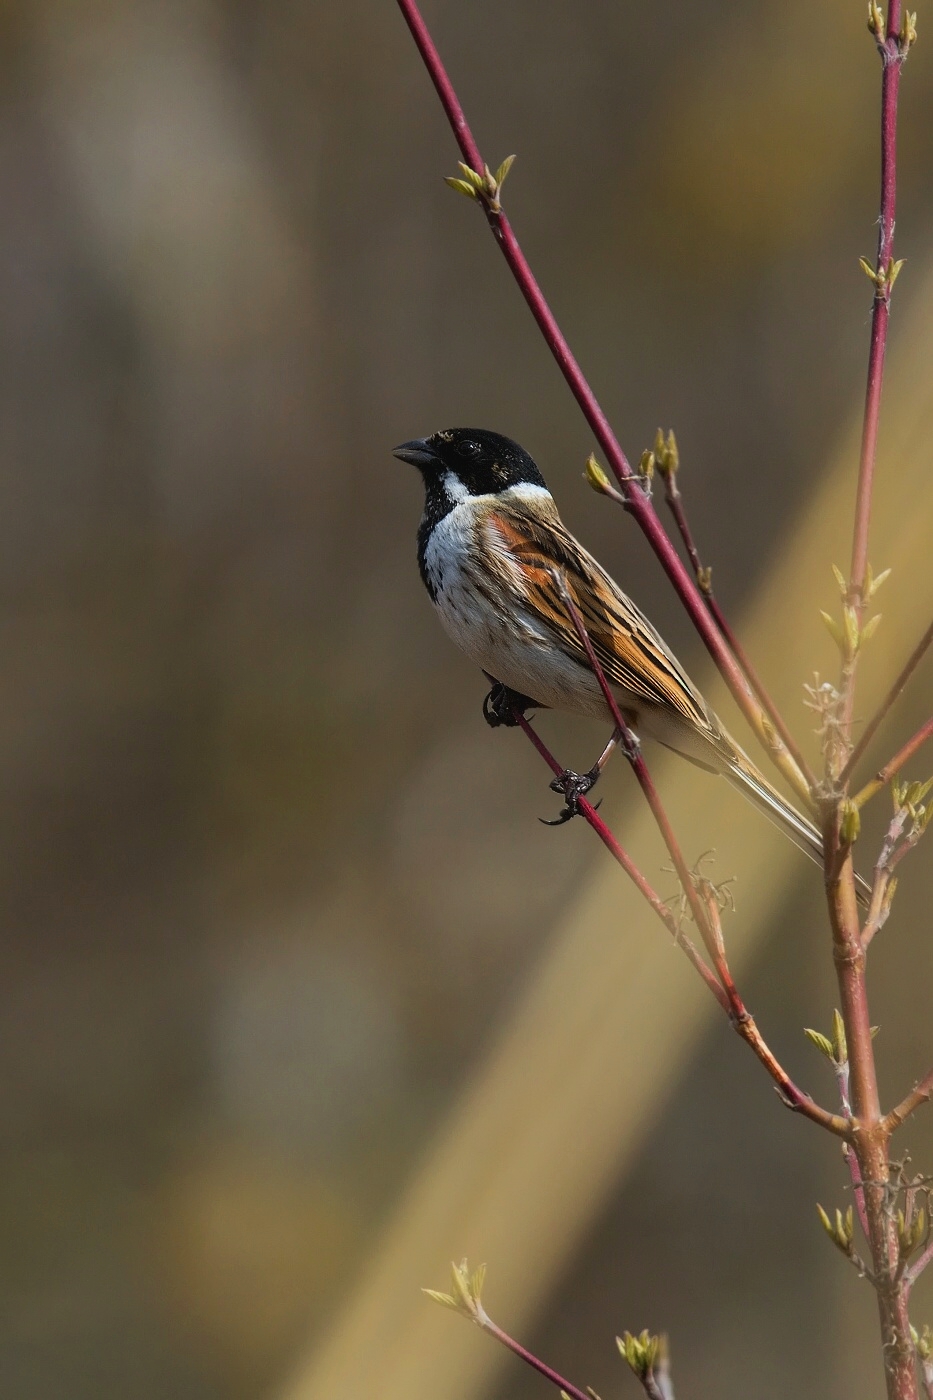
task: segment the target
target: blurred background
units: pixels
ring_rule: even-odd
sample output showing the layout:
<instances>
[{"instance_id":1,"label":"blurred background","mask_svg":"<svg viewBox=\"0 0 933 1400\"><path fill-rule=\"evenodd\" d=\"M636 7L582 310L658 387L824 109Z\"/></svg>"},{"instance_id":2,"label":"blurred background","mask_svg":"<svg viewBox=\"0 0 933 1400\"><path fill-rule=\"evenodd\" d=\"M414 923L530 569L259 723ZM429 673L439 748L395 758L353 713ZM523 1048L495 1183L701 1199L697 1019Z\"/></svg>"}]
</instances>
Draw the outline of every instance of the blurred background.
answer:
<instances>
[{"instance_id":1,"label":"blurred background","mask_svg":"<svg viewBox=\"0 0 933 1400\"><path fill-rule=\"evenodd\" d=\"M489 1310L572 1378L605 1394L637 1394L612 1341L623 1328L669 1330L679 1394L875 1396L881 1384L873 1298L822 1237L813 1203L848 1204L838 1147L789 1115L580 822L552 832L535 820L558 809L544 769L521 737L482 725L483 681L440 633L414 566L421 485L390 447L443 426L481 423L517 437L540 462L571 526L634 594L701 680L706 662L635 527L580 479L592 441L477 213L443 186L458 152L392 0L5 0L0 7L0 785L2 940L0 1004L0 1387L8 1400L255 1400L265 1397L533 1400L547 1385L416 1291L445 1285L447 1259L487 1259ZM875 252L879 70L859 0L638 4L631 0L425 0L425 10L490 165L517 151L506 200L525 250L626 448L635 459L660 423L677 429L690 515L721 599L815 757L801 683L835 664L815 608L835 606L830 562L845 563L871 298L856 258ZM896 305L873 564L895 567L862 696L878 695L927 625L933 429L933 74L921 21L921 41L904 74ZM817 873L711 779L655 759L689 858L716 845L718 875L737 875L733 942L748 1004L792 1073L828 1103L834 1086L800 1027L828 1028L835 996ZM906 865L896 915L873 951L873 1008L887 1102L930 1064L929 850ZM672 887L620 763L605 778L606 806L665 893ZM927 665L877 741L879 761L924 718L933 672ZM566 762L587 766L604 735L545 715L540 728ZM903 1144L930 1170L933 1137L920 1117ZM879 798L860 856L869 869L886 809Z\"/></svg>"}]
</instances>

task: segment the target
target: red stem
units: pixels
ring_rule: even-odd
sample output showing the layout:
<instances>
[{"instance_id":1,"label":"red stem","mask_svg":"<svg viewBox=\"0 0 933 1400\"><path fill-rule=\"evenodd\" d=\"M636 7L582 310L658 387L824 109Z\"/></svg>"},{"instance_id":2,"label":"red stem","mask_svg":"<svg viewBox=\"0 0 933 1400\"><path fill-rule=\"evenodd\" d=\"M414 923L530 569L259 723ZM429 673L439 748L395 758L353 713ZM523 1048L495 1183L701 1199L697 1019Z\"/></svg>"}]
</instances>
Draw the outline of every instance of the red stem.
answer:
<instances>
[{"instance_id":1,"label":"red stem","mask_svg":"<svg viewBox=\"0 0 933 1400\"><path fill-rule=\"evenodd\" d=\"M894 756L856 796L853 800L860 806L873 796L895 776L904 765L933 735L933 716L931 716Z\"/></svg>"},{"instance_id":2,"label":"red stem","mask_svg":"<svg viewBox=\"0 0 933 1400\"><path fill-rule=\"evenodd\" d=\"M701 594L664 529L652 505L635 478L632 468L591 388L564 337L522 251L506 215L482 200L489 226L538 325L547 344L598 441L626 497L629 508L649 542L746 719L776 764L804 801L811 801L806 779L777 737L769 737L762 724L762 712L749 684L707 610ZM454 89L415 0L397 0L431 78L466 164L481 174L487 169Z\"/></svg>"},{"instance_id":3,"label":"red stem","mask_svg":"<svg viewBox=\"0 0 933 1400\"><path fill-rule=\"evenodd\" d=\"M675 472L664 472L665 498L677 526L707 608L788 751L794 759L812 791L817 788L817 780L765 686L722 611L714 595L708 573L704 569L685 513L682 494L677 487ZM705 573L707 578L705 584L700 580Z\"/></svg>"},{"instance_id":4,"label":"red stem","mask_svg":"<svg viewBox=\"0 0 933 1400\"><path fill-rule=\"evenodd\" d=\"M933 734L933 717L930 717L920 728L902 747L894 757L879 771L877 778L883 784L890 780Z\"/></svg>"},{"instance_id":5,"label":"red stem","mask_svg":"<svg viewBox=\"0 0 933 1400\"><path fill-rule=\"evenodd\" d=\"M908 1268L905 1272L903 1278L904 1289L909 1293L921 1274L927 1267L933 1257L933 1239L931 1239L921 1253Z\"/></svg>"},{"instance_id":6,"label":"red stem","mask_svg":"<svg viewBox=\"0 0 933 1400\"><path fill-rule=\"evenodd\" d=\"M797 1087L777 1060L759 1032L752 1016L747 1012L732 981L724 957L715 954L715 939L711 939L718 968L727 985L721 983L700 956L692 941L683 933L668 907L656 893L587 799L577 798L577 809L632 880L689 959L732 1022L737 1032L753 1051L774 1081L785 1104L839 1137L848 1138L851 1126L846 1119L828 1112ZM530 741L555 775L562 778L566 771L521 712L515 709L515 718Z\"/></svg>"},{"instance_id":7,"label":"red stem","mask_svg":"<svg viewBox=\"0 0 933 1400\"><path fill-rule=\"evenodd\" d=\"M864 587L868 562L869 529L892 284L886 281L875 290L865 399L848 596L860 621L864 606ZM889 0L884 44L880 45L883 64L881 118L881 183L879 229L876 272L885 273L893 258L896 199L896 155L898 96L903 55L900 46L901 0ZM850 681L846 697L845 732L850 732L855 689Z\"/></svg>"},{"instance_id":8,"label":"red stem","mask_svg":"<svg viewBox=\"0 0 933 1400\"><path fill-rule=\"evenodd\" d=\"M660 799L643 756L638 739L626 721L596 655L585 624L561 574L555 569L552 573L561 598L587 655L591 667L599 683L616 726L620 732L625 753L645 796L675 867L683 891L690 905L694 921L709 945L709 926L707 915L680 849L677 839Z\"/></svg>"},{"instance_id":9,"label":"red stem","mask_svg":"<svg viewBox=\"0 0 933 1400\"><path fill-rule=\"evenodd\" d=\"M592 1400L592 1395L580 1390L515 1340L484 1314L480 1326L508 1349L574 1400Z\"/></svg>"},{"instance_id":10,"label":"red stem","mask_svg":"<svg viewBox=\"0 0 933 1400\"><path fill-rule=\"evenodd\" d=\"M693 943L680 929L668 906L655 891L593 806L584 796L577 800L577 809L626 873L684 951L724 1010L728 1012L729 1008L726 995L713 973L703 961ZM524 733L557 777L561 777L566 772L523 714L515 710L515 716Z\"/></svg>"}]
</instances>

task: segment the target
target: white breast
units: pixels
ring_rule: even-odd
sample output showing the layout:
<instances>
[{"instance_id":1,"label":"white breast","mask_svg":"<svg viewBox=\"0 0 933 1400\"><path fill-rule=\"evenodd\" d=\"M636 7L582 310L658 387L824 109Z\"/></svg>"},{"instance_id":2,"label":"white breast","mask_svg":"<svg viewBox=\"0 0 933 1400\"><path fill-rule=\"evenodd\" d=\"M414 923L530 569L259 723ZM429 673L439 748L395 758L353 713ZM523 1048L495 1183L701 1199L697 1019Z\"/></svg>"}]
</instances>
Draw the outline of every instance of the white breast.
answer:
<instances>
[{"instance_id":1,"label":"white breast","mask_svg":"<svg viewBox=\"0 0 933 1400\"><path fill-rule=\"evenodd\" d=\"M547 625L522 604L525 598L517 565L512 589L479 566L479 543L488 550L494 542L492 530L480 540L484 518L493 497L465 497L434 527L425 552L425 567L435 595L434 602L442 624L454 642L484 670L513 689L530 696L550 708L605 717L606 705L594 676L558 650ZM542 492L540 487L521 487L522 491ZM509 557L500 555L500 568Z\"/></svg>"},{"instance_id":2,"label":"white breast","mask_svg":"<svg viewBox=\"0 0 933 1400\"><path fill-rule=\"evenodd\" d=\"M491 631L498 630L495 610L474 584L475 572L475 545L479 511L476 498L468 497L456 506L434 527L425 552L425 568L434 596L435 607L446 630L459 647L483 665L493 641Z\"/></svg>"}]
</instances>

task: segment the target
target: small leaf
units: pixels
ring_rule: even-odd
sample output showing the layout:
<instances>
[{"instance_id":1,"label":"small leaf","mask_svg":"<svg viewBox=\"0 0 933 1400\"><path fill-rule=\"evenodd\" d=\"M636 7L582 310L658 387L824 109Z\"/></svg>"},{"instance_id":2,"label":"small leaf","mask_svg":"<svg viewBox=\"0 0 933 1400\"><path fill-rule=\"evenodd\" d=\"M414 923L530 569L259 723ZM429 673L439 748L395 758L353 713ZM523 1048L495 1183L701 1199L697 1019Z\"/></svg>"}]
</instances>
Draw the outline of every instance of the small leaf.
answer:
<instances>
[{"instance_id":1,"label":"small leaf","mask_svg":"<svg viewBox=\"0 0 933 1400\"><path fill-rule=\"evenodd\" d=\"M911 1240L910 1247L912 1251L915 1250L924 1238L927 1231L927 1217L926 1212L922 1206L917 1211L915 1216L911 1233Z\"/></svg>"},{"instance_id":2,"label":"small leaf","mask_svg":"<svg viewBox=\"0 0 933 1400\"><path fill-rule=\"evenodd\" d=\"M463 162L458 161L458 165L463 175L465 181L469 184L477 191L482 191L485 185L485 181L484 177L471 167Z\"/></svg>"},{"instance_id":3,"label":"small leaf","mask_svg":"<svg viewBox=\"0 0 933 1400\"><path fill-rule=\"evenodd\" d=\"M591 453L586 461L584 474L591 487L598 492L605 492L610 486L609 478L596 459L595 455Z\"/></svg>"},{"instance_id":4,"label":"small leaf","mask_svg":"<svg viewBox=\"0 0 933 1400\"><path fill-rule=\"evenodd\" d=\"M473 1313L473 1299L470 1291L467 1261L464 1257L460 1265L452 1264L452 1295L458 1302L458 1306L467 1313Z\"/></svg>"},{"instance_id":5,"label":"small leaf","mask_svg":"<svg viewBox=\"0 0 933 1400\"><path fill-rule=\"evenodd\" d=\"M850 604L843 607L843 626L847 655L854 656L858 650L859 642L859 628L856 610Z\"/></svg>"},{"instance_id":6,"label":"small leaf","mask_svg":"<svg viewBox=\"0 0 933 1400\"><path fill-rule=\"evenodd\" d=\"M833 563L832 569L841 594L844 600L848 592L848 584L841 570Z\"/></svg>"},{"instance_id":7,"label":"small leaf","mask_svg":"<svg viewBox=\"0 0 933 1400\"><path fill-rule=\"evenodd\" d=\"M860 812L855 802L846 798L841 805L840 835L842 840L846 845L850 845L856 841L860 832Z\"/></svg>"},{"instance_id":8,"label":"small leaf","mask_svg":"<svg viewBox=\"0 0 933 1400\"><path fill-rule=\"evenodd\" d=\"M465 181L456 177L444 177L444 182L452 189L468 198L476 200L477 193L474 187Z\"/></svg>"},{"instance_id":9,"label":"small leaf","mask_svg":"<svg viewBox=\"0 0 933 1400\"><path fill-rule=\"evenodd\" d=\"M444 1307L452 1309L456 1311L460 1311L460 1306L451 1295L435 1290L427 1288L422 1288L422 1292L431 1299Z\"/></svg>"},{"instance_id":10,"label":"small leaf","mask_svg":"<svg viewBox=\"0 0 933 1400\"><path fill-rule=\"evenodd\" d=\"M837 1063L841 1065L846 1063L848 1059L846 1034L844 1022L841 1014L838 1009L834 1009L833 1020L833 1055Z\"/></svg>"},{"instance_id":11,"label":"small leaf","mask_svg":"<svg viewBox=\"0 0 933 1400\"><path fill-rule=\"evenodd\" d=\"M512 166L516 158L516 154L513 153L505 158L496 170L494 179L497 186L501 187L509 173Z\"/></svg>"},{"instance_id":12,"label":"small leaf","mask_svg":"<svg viewBox=\"0 0 933 1400\"><path fill-rule=\"evenodd\" d=\"M868 567L865 595L867 601L871 600L891 574L892 569L888 568L884 570L876 577L873 576L870 566Z\"/></svg>"},{"instance_id":13,"label":"small leaf","mask_svg":"<svg viewBox=\"0 0 933 1400\"><path fill-rule=\"evenodd\" d=\"M673 428L668 433L666 444L666 453L669 470L676 473L679 469L679 450Z\"/></svg>"},{"instance_id":14,"label":"small leaf","mask_svg":"<svg viewBox=\"0 0 933 1400\"><path fill-rule=\"evenodd\" d=\"M827 1037L821 1033L811 1028L804 1028L804 1034L819 1051L829 1060L834 1061L835 1057L833 1045Z\"/></svg>"},{"instance_id":15,"label":"small leaf","mask_svg":"<svg viewBox=\"0 0 933 1400\"><path fill-rule=\"evenodd\" d=\"M868 620L862 627L859 642L860 646L870 641L875 634L882 619L882 614L877 614Z\"/></svg>"},{"instance_id":16,"label":"small leaf","mask_svg":"<svg viewBox=\"0 0 933 1400\"><path fill-rule=\"evenodd\" d=\"M844 648L844 639L842 631L838 624L832 616L823 610L820 610L820 616L841 652Z\"/></svg>"}]
</instances>

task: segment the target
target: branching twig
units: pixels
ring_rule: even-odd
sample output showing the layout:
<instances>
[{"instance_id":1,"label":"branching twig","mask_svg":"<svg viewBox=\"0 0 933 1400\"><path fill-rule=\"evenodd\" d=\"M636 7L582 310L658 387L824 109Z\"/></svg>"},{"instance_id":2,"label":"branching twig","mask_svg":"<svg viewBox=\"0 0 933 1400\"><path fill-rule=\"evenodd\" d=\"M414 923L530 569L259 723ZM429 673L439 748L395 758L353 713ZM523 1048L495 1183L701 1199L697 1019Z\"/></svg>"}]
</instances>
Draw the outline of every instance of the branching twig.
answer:
<instances>
[{"instance_id":1,"label":"branching twig","mask_svg":"<svg viewBox=\"0 0 933 1400\"><path fill-rule=\"evenodd\" d=\"M933 1259L933 1238L931 1238L921 1253L905 1271L903 1275L903 1281L905 1289L909 1294L917 1280Z\"/></svg>"},{"instance_id":2,"label":"branching twig","mask_svg":"<svg viewBox=\"0 0 933 1400\"><path fill-rule=\"evenodd\" d=\"M672 860L684 894L690 906L694 921L706 941L709 930L704 908L679 846L675 833L662 804L642 753L639 741L623 715L598 659L581 614L560 571L552 570L552 576L560 597L587 654L590 665L599 683L616 726L622 737L623 749L641 787Z\"/></svg>"},{"instance_id":3,"label":"branching twig","mask_svg":"<svg viewBox=\"0 0 933 1400\"><path fill-rule=\"evenodd\" d=\"M883 1121L883 1126L888 1135L894 1131L919 1107L933 1097L933 1070L931 1070L898 1105L887 1114Z\"/></svg>"},{"instance_id":4,"label":"branching twig","mask_svg":"<svg viewBox=\"0 0 933 1400\"><path fill-rule=\"evenodd\" d=\"M585 797L578 797L577 809L632 881L688 957L724 1010L729 1012L728 999L716 977L703 960L695 946L679 925L669 907L654 890L594 807ZM560 778L567 772L554 756L523 714L516 710L515 718L525 734L555 775Z\"/></svg>"},{"instance_id":5,"label":"branching twig","mask_svg":"<svg viewBox=\"0 0 933 1400\"><path fill-rule=\"evenodd\" d=\"M732 981L723 945L720 914L713 887L688 870L636 742L606 682L578 611L567 594L565 601L626 746L626 752L661 831L712 964L710 968L585 797L573 792L569 779L522 714L515 717L565 788L568 807L584 816L691 958L710 990L766 1068L788 1104L848 1143L853 1187L871 1250L871 1269L862 1264L878 1295L888 1400L916 1400L915 1349L907 1313L905 1250L893 1206L889 1136L917 1106L933 1096L933 1071L887 1116L881 1111L868 1008L865 947L859 923L851 849L858 832L858 810L933 734L933 717L853 801L841 799L837 780L841 770L847 778L929 641L927 636L856 747L851 744L857 655L871 624L863 625L870 584L868 558L870 517L891 293L900 265L893 260L896 177L897 105L901 66L916 35L911 14L902 15L901 0L887 0L887 15L871 0L868 21L882 58L881 189L878 248L874 265L863 264L875 288L850 568L843 585L842 672L837 694L838 745L828 745L827 782L818 804L824 842L827 893L851 1078L851 1108L844 1117L819 1108L793 1085L759 1035ZM462 190L480 203L491 230L546 341L602 449L627 505L658 557L689 616L758 739L811 812L816 804L806 771L750 680L751 671L720 616L710 609L708 591L691 578L571 352L534 277L501 206L500 194L508 163L493 176L484 162L415 0L398 0L452 127L465 163ZM877 927L891 893L892 852L876 882L872 911ZM587 1399L501 1333L499 1339L578 1400ZM682 509L673 511L701 585L702 571ZM848 1080L842 1104L850 1102Z\"/></svg>"},{"instance_id":6,"label":"branching twig","mask_svg":"<svg viewBox=\"0 0 933 1400\"><path fill-rule=\"evenodd\" d=\"M468 168L476 174L481 186L473 192L483 208L491 230L538 325L547 344L598 441L625 496L629 508L665 570L686 611L720 671L736 701L765 750L807 807L813 810L813 800L806 778L776 733L708 611L701 594L664 529L558 325L522 251L498 198L498 184L487 170L460 103L415 0L397 0L431 78Z\"/></svg>"},{"instance_id":7,"label":"branching twig","mask_svg":"<svg viewBox=\"0 0 933 1400\"><path fill-rule=\"evenodd\" d=\"M458 1264L451 1265L451 1293L424 1288L423 1292L434 1301L456 1312L489 1334L557 1387L568 1400L594 1400L594 1393L584 1391L567 1380L501 1329L489 1316L482 1303L482 1292L487 1268L484 1264L471 1271L465 1258Z\"/></svg>"},{"instance_id":8,"label":"branching twig","mask_svg":"<svg viewBox=\"0 0 933 1400\"><path fill-rule=\"evenodd\" d=\"M746 1042L772 1078L784 1104L835 1135L848 1139L851 1131L850 1121L821 1107L796 1086L767 1045L737 991L725 957L718 906L710 882L692 878L635 737L627 725L593 648L586 627L561 575L555 572L555 582L607 701L615 723L627 745L626 752L671 855L685 896L690 902L695 921L716 969L715 976L656 893L584 796L574 799L578 809L635 883L678 942L730 1018L738 1034ZM557 778L569 776L518 709L514 710L515 718Z\"/></svg>"},{"instance_id":9,"label":"branching twig","mask_svg":"<svg viewBox=\"0 0 933 1400\"><path fill-rule=\"evenodd\" d=\"M679 462L676 458L676 447L672 433L667 441L672 445L674 459L666 464L660 459L658 444L654 450L665 489L665 500L675 521L693 570L697 584L705 600L707 607L719 630L745 674L752 688L775 729L804 776L812 793L816 789L817 780L788 727L724 614L714 594L711 580L712 570L702 565L677 482ZM661 453L672 453L665 443L661 448Z\"/></svg>"},{"instance_id":10,"label":"branching twig","mask_svg":"<svg viewBox=\"0 0 933 1400\"><path fill-rule=\"evenodd\" d=\"M933 734L933 717L930 717L868 784L863 787L852 800L859 808L878 793L900 770Z\"/></svg>"}]
</instances>

